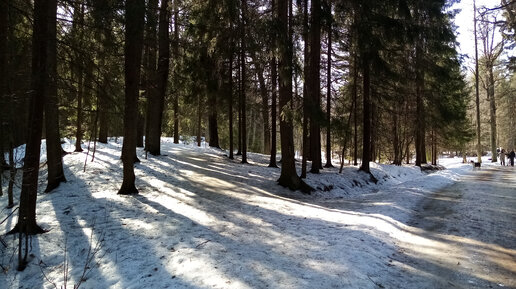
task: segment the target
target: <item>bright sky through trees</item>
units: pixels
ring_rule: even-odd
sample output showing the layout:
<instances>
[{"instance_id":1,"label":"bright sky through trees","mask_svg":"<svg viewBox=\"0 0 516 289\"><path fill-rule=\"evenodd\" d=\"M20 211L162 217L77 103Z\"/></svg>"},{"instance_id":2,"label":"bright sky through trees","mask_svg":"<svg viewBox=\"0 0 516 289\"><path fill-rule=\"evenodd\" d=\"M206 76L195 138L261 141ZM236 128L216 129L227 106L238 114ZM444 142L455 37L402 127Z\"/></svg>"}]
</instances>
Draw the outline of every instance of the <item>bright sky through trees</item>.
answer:
<instances>
[{"instance_id":1,"label":"bright sky through trees","mask_svg":"<svg viewBox=\"0 0 516 289\"><path fill-rule=\"evenodd\" d=\"M473 21L473 0L461 0L460 3L454 5L452 8L462 10L457 14L455 19L455 23L458 27L457 31L458 33L457 41L458 41L460 45L458 51L462 54L466 54L468 58L467 58L465 62L465 66L469 68L473 67L474 59L474 44ZM484 6L488 8L498 7L500 4L500 0L477 0L476 3L477 7L481 7ZM506 51L507 54L513 55L516 53L513 51ZM500 33L496 33L498 37L501 37ZM479 45L479 53L481 53L481 48Z\"/></svg>"}]
</instances>

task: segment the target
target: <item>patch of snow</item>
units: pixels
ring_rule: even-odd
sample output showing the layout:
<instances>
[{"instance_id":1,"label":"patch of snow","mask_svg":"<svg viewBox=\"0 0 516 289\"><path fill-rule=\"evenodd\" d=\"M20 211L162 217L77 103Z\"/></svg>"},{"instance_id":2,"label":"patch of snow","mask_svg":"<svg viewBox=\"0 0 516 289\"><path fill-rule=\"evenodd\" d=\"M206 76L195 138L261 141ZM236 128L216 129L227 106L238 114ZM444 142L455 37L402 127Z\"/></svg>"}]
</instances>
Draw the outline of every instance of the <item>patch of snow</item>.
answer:
<instances>
[{"instance_id":1,"label":"patch of snow","mask_svg":"<svg viewBox=\"0 0 516 289\"><path fill-rule=\"evenodd\" d=\"M460 164L461 159L440 160L449 169L426 175L414 166L371 165L372 174L380 181L375 185L356 167L346 165L341 175L337 168L325 169L318 175L308 174L307 183L317 190L311 195L300 195L276 184L281 169L268 167L269 155L248 153L249 164L241 164L238 159L228 160L225 151L204 146L200 147L185 143L174 144L172 138L162 138L162 156L153 157L138 149L137 154L142 162L135 165L136 185L141 194L134 196L116 195L122 181L121 142L119 138L106 144L98 144L93 163L91 152L71 153L64 157L66 177L68 181L49 194L38 193L37 213L39 224L50 232L30 238L33 258L24 272L15 271L17 236L1 236L10 246L2 249L0 264L6 269L0 276L0 288L52 288L52 281L59 287L65 283L64 255L68 266L68 286L78 283L84 269L89 249L100 243L99 250L86 266L88 272L80 288L378 288L377 280L386 275L402 276L399 267L389 266L390 256L398 250L396 244L409 236L406 223L415 204L426 195L452 183L465 173L471 171L471 164ZM6 232L16 224L16 213L0 225L0 230ZM46 171L44 167L40 173L40 191L44 190ZM7 198L0 198L0 207L5 208ZM72 150L73 144L69 141L65 144ZM2 210L2 219L10 210Z\"/></svg>"}]
</instances>

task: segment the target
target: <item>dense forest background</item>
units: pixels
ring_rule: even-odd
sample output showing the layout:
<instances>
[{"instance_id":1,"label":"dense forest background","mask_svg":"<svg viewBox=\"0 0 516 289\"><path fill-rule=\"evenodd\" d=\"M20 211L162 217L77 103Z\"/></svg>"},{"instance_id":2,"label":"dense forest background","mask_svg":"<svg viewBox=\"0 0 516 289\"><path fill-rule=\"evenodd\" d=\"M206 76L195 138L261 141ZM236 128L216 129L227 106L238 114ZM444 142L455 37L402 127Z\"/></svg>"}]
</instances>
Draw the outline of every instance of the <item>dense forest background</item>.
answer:
<instances>
[{"instance_id":1,"label":"dense forest background","mask_svg":"<svg viewBox=\"0 0 516 289\"><path fill-rule=\"evenodd\" d=\"M133 1L67 0L52 1L0 0L0 104L0 150L6 152L33 139L45 138L49 147L49 171L56 171L46 190L50 190L63 180L60 148L55 145L62 138L76 139L76 151L84 150L83 143L107 142L108 136L124 136L124 167L132 166L134 145L142 147L150 154L160 155L160 136L173 136L175 141L203 143L229 150L229 158L239 157L245 163L247 151L271 154L270 166L277 166L276 154L281 152L282 172L280 183L291 188L301 188L302 184L295 171L294 156L302 157L302 178L308 172L317 173L338 158L344 163L361 164L361 170L369 172L369 161L394 163L436 164L438 154L443 151L471 155L491 151L496 162L496 148L515 148L515 88L514 67L503 52L514 48L515 1L502 0L496 8L477 8L478 70L480 136L476 130L475 75L462 67L463 59L456 49L453 1L435 0L375 1L289 0L207 0L137 0ZM1 169L10 169L6 162Z\"/></svg>"}]
</instances>

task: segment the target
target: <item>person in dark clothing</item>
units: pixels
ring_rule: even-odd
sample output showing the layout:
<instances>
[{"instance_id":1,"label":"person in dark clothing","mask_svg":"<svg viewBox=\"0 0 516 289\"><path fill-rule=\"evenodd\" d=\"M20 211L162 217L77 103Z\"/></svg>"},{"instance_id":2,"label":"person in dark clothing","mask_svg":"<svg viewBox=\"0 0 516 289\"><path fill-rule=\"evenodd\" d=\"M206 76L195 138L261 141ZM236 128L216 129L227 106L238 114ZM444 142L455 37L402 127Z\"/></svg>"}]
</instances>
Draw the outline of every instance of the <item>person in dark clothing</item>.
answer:
<instances>
[{"instance_id":1,"label":"person in dark clothing","mask_svg":"<svg viewBox=\"0 0 516 289\"><path fill-rule=\"evenodd\" d=\"M513 149L508 155L510 161L510 165L513 166L514 166L514 160L516 155Z\"/></svg>"}]
</instances>

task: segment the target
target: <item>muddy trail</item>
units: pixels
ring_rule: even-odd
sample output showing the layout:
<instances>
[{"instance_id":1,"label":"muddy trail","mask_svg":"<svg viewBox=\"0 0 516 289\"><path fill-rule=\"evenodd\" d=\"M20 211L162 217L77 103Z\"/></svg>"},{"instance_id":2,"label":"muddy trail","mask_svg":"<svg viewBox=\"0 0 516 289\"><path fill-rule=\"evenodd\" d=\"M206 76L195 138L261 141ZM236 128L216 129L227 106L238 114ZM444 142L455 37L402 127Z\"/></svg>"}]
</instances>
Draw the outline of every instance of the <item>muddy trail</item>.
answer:
<instances>
[{"instance_id":1,"label":"muddy trail","mask_svg":"<svg viewBox=\"0 0 516 289\"><path fill-rule=\"evenodd\" d=\"M402 268L404 284L397 284L404 288L416 288L409 285L418 284L418 288L516 288L516 170L511 167L487 167L472 172L456 183L422 200L415 209L416 213L407 224L415 236L398 245L399 251L393 258Z\"/></svg>"}]
</instances>

